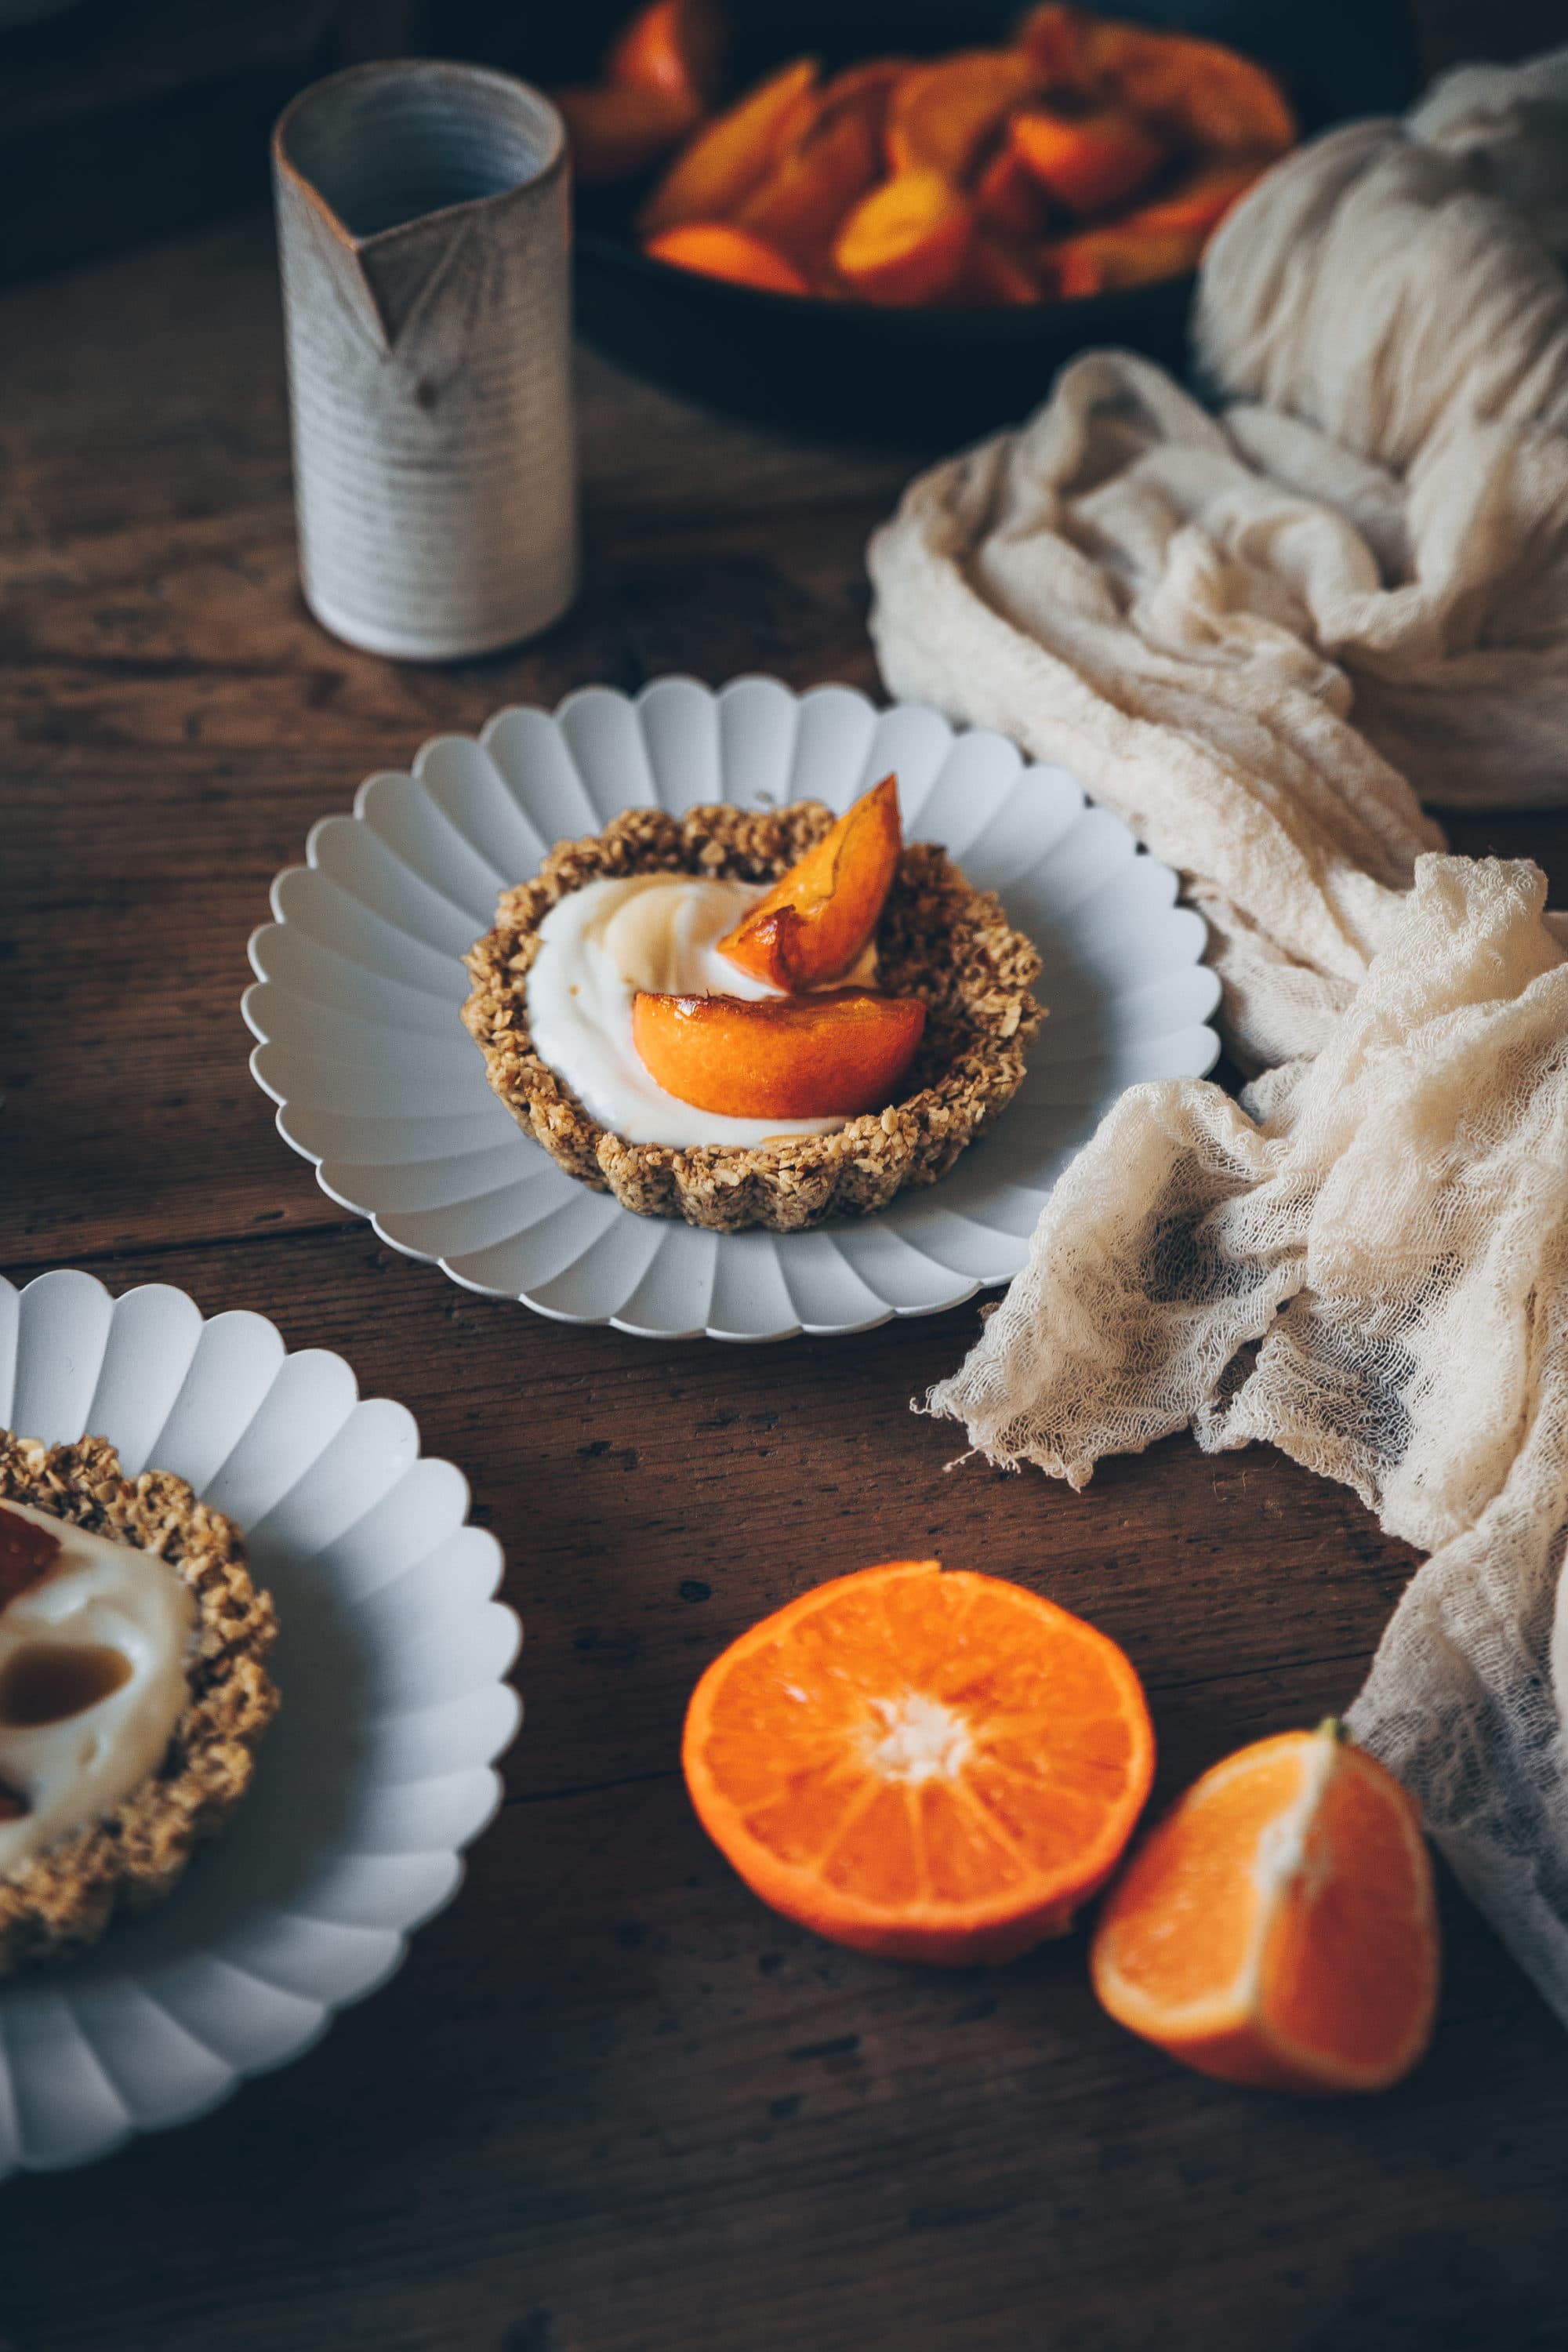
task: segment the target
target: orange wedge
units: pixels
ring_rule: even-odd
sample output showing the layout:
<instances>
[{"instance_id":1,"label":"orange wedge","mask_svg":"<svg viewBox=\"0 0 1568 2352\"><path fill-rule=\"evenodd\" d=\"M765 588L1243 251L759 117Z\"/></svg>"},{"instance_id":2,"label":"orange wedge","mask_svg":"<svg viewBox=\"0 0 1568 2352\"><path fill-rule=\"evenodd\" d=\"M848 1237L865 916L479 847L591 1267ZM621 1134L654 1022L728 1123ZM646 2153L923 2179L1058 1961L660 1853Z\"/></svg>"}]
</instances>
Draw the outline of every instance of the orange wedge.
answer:
<instances>
[{"instance_id":1,"label":"orange wedge","mask_svg":"<svg viewBox=\"0 0 1568 2352\"><path fill-rule=\"evenodd\" d=\"M776 293L804 295L811 290L805 278L784 256L760 237L724 223L687 223L649 239L644 248L650 257L686 270Z\"/></svg>"},{"instance_id":2,"label":"orange wedge","mask_svg":"<svg viewBox=\"0 0 1568 2352\"><path fill-rule=\"evenodd\" d=\"M782 68L723 113L706 123L681 151L641 211L637 225L646 236L689 223L725 219L734 212L816 118L820 105L816 60L805 58Z\"/></svg>"},{"instance_id":3,"label":"orange wedge","mask_svg":"<svg viewBox=\"0 0 1568 2352\"><path fill-rule=\"evenodd\" d=\"M841 977L856 963L875 930L899 864L902 840L896 777L890 773L856 803L719 944L719 953L751 976L787 991L812 987Z\"/></svg>"},{"instance_id":4,"label":"orange wedge","mask_svg":"<svg viewBox=\"0 0 1568 2352\"><path fill-rule=\"evenodd\" d=\"M1018 1585L920 1559L887 1563L820 1585L747 1632L708 1668L690 1700L682 1746L686 1783L702 1825L750 1887L772 1907L829 1938L879 1956L957 1966L1005 1960L1068 1928L1079 1906L1106 1880L1126 1843L1151 1784L1154 1742L1141 1683L1123 1652L1092 1627Z\"/></svg>"},{"instance_id":5,"label":"orange wedge","mask_svg":"<svg viewBox=\"0 0 1568 2352\"><path fill-rule=\"evenodd\" d=\"M1205 1774L1142 1844L1108 1900L1092 1943L1095 1990L1113 2018L1192 2067L1230 2082L1310 2094L1378 2091L1401 2078L1425 2052L1433 2026L1438 1983L1438 1932L1431 1867L1414 1803L1392 1776L1327 1723L1315 1733L1289 1732L1244 1748Z\"/></svg>"},{"instance_id":6,"label":"orange wedge","mask_svg":"<svg viewBox=\"0 0 1568 2352\"><path fill-rule=\"evenodd\" d=\"M1014 152L1050 195L1075 215L1087 215L1123 204L1142 187L1164 160L1164 149L1146 126L1131 114L1109 109L1070 119L1042 109L1016 112L1009 126Z\"/></svg>"},{"instance_id":7,"label":"orange wedge","mask_svg":"<svg viewBox=\"0 0 1568 2352\"><path fill-rule=\"evenodd\" d=\"M957 184L966 177L982 150L1013 109L1040 87L1042 71L1030 56L1018 49L984 49L945 57L931 64L909 68L896 83L888 108L885 135L889 164L893 173L931 171Z\"/></svg>"},{"instance_id":8,"label":"orange wedge","mask_svg":"<svg viewBox=\"0 0 1568 2352\"><path fill-rule=\"evenodd\" d=\"M848 213L839 228L832 257L837 272L862 299L888 306L912 306L942 300L952 291L961 273L973 226L973 209L942 175L928 170L899 172L877 187Z\"/></svg>"},{"instance_id":9,"label":"orange wedge","mask_svg":"<svg viewBox=\"0 0 1568 2352\"><path fill-rule=\"evenodd\" d=\"M713 0L652 0L626 26L610 50L605 69L610 82L652 89L689 103L695 118L717 97L724 43L723 24Z\"/></svg>"},{"instance_id":10,"label":"orange wedge","mask_svg":"<svg viewBox=\"0 0 1568 2352\"><path fill-rule=\"evenodd\" d=\"M796 998L750 999L638 992L633 1001L633 1041L645 1067L665 1091L697 1108L721 1115L778 1120L856 1116L889 1107L913 1059L925 1026L926 1006L918 998L895 998L865 992L822 992Z\"/></svg>"}]
</instances>

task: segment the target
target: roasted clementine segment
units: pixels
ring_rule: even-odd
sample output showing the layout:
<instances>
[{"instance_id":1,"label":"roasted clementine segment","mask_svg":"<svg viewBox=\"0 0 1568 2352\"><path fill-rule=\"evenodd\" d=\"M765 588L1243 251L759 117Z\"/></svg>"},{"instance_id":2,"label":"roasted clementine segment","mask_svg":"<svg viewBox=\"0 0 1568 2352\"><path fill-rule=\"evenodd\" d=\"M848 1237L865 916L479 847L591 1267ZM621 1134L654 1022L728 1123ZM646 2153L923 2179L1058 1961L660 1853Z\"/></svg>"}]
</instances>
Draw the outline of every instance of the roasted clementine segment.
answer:
<instances>
[{"instance_id":1,"label":"roasted clementine segment","mask_svg":"<svg viewBox=\"0 0 1568 2352\"><path fill-rule=\"evenodd\" d=\"M1016 39L1044 71L1051 87L1068 90L1084 90L1091 85L1095 75L1095 21L1079 8L1063 4L1063 0L1047 0L1031 11L1020 25Z\"/></svg>"},{"instance_id":2,"label":"roasted clementine segment","mask_svg":"<svg viewBox=\"0 0 1568 2352\"><path fill-rule=\"evenodd\" d=\"M817 61L805 58L783 68L723 113L706 123L677 158L640 214L638 226L646 236L690 222L729 218L818 113Z\"/></svg>"},{"instance_id":3,"label":"roasted clementine segment","mask_svg":"<svg viewBox=\"0 0 1568 2352\"><path fill-rule=\"evenodd\" d=\"M1183 275L1196 267L1206 239L1204 233L1191 230L1152 231L1124 224L1083 232L1044 247L1041 264L1053 275L1056 293L1066 299L1126 289Z\"/></svg>"},{"instance_id":4,"label":"roasted clementine segment","mask_svg":"<svg viewBox=\"0 0 1568 2352\"><path fill-rule=\"evenodd\" d=\"M1041 110L1024 110L1011 118L1009 137L1020 160L1053 198L1075 215L1087 215L1124 203L1149 180L1166 156L1163 143L1132 115L1109 109L1073 118Z\"/></svg>"},{"instance_id":5,"label":"roasted clementine segment","mask_svg":"<svg viewBox=\"0 0 1568 2352\"><path fill-rule=\"evenodd\" d=\"M974 191L974 206L980 230L997 233L1005 237L1027 239L1043 236L1058 215L1042 185L1009 143L1001 147L979 175Z\"/></svg>"},{"instance_id":6,"label":"roasted clementine segment","mask_svg":"<svg viewBox=\"0 0 1568 2352\"><path fill-rule=\"evenodd\" d=\"M722 22L711 0L653 0L629 22L611 49L605 68L611 82L650 89L687 102L695 120L716 98L724 43Z\"/></svg>"},{"instance_id":7,"label":"roasted clementine segment","mask_svg":"<svg viewBox=\"0 0 1568 2352\"><path fill-rule=\"evenodd\" d=\"M1267 69L1226 47L1183 34L1153 31L1140 26L1106 25L1100 31L1099 59L1102 79L1118 99L1173 139L1207 151L1252 152L1275 157L1294 144L1300 132L1293 112L1281 87Z\"/></svg>"},{"instance_id":8,"label":"roasted clementine segment","mask_svg":"<svg viewBox=\"0 0 1568 2352\"><path fill-rule=\"evenodd\" d=\"M1434 2022L1439 1975L1438 1931L1431 1866L1414 1803L1392 1775L1326 1723L1315 1733L1291 1732L1247 1747L1205 1774L1144 1842L1108 1899L1092 1942L1092 1974L1098 1996L1113 2018L1192 2067L1230 2082L1310 2094L1381 2090L1401 2078L1425 2052Z\"/></svg>"},{"instance_id":9,"label":"roasted clementine segment","mask_svg":"<svg viewBox=\"0 0 1568 2352\"><path fill-rule=\"evenodd\" d=\"M807 281L789 259L758 237L724 223L688 223L647 240L645 249L649 257L678 268L775 293L804 295L810 291Z\"/></svg>"},{"instance_id":10,"label":"roasted clementine segment","mask_svg":"<svg viewBox=\"0 0 1568 2352\"><path fill-rule=\"evenodd\" d=\"M856 963L874 932L897 867L903 843L896 777L890 774L860 798L719 943L719 953L752 977L787 992L809 988L840 978Z\"/></svg>"},{"instance_id":11,"label":"roasted clementine segment","mask_svg":"<svg viewBox=\"0 0 1568 2352\"><path fill-rule=\"evenodd\" d=\"M898 173L864 198L843 224L834 247L834 263L839 273L863 299L888 306L910 306L942 300L951 292L961 272L973 222L972 208L942 174L925 170Z\"/></svg>"},{"instance_id":12,"label":"roasted clementine segment","mask_svg":"<svg viewBox=\"0 0 1568 2352\"><path fill-rule=\"evenodd\" d=\"M975 236L967 251L961 284L961 292L974 307L1020 307L1040 301L1044 289L1041 278L1008 240L982 234Z\"/></svg>"},{"instance_id":13,"label":"roasted clementine segment","mask_svg":"<svg viewBox=\"0 0 1568 2352\"><path fill-rule=\"evenodd\" d=\"M873 184L879 173L879 147L872 114L866 109L853 104L830 110L778 162L735 215L737 224L786 256L811 278L825 272L840 219Z\"/></svg>"},{"instance_id":14,"label":"roasted clementine segment","mask_svg":"<svg viewBox=\"0 0 1568 2352\"><path fill-rule=\"evenodd\" d=\"M1005 1960L1069 1927L1076 1911L1114 1868L1146 1797L1153 1767L1153 1738L1141 1683L1123 1652L1093 1627L1016 1583L919 1560L889 1562L820 1585L748 1631L707 1669L687 1714L682 1759L689 1792L704 1827L751 1888L776 1910L830 1938L882 1957L957 1966Z\"/></svg>"},{"instance_id":15,"label":"roasted clementine segment","mask_svg":"<svg viewBox=\"0 0 1568 2352\"><path fill-rule=\"evenodd\" d=\"M889 101L885 133L888 163L892 172L935 171L958 184L966 178L984 145L1014 108L1041 87L1041 69L1031 57L1020 49L980 49L907 69L895 85Z\"/></svg>"},{"instance_id":16,"label":"roasted clementine segment","mask_svg":"<svg viewBox=\"0 0 1568 2352\"><path fill-rule=\"evenodd\" d=\"M568 127L574 174L580 185L602 185L642 173L678 145L700 118L696 101L669 92L630 84L558 89L553 98Z\"/></svg>"},{"instance_id":17,"label":"roasted clementine segment","mask_svg":"<svg viewBox=\"0 0 1568 2352\"><path fill-rule=\"evenodd\" d=\"M633 1003L633 1039L645 1067L665 1091L699 1108L724 1116L767 1119L851 1117L887 1108L893 1101L923 1034L927 1009L920 1000L849 991L762 1000L638 992Z\"/></svg>"}]
</instances>

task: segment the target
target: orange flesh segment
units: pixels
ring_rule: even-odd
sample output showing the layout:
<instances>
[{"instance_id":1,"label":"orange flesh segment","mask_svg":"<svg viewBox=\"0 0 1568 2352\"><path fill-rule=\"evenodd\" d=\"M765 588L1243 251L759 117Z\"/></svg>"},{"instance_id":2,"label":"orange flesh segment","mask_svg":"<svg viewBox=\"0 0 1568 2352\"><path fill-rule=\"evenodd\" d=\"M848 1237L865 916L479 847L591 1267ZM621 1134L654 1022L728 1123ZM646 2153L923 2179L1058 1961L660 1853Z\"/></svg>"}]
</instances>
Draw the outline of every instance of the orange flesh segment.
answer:
<instances>
[{"instance_id":1,"label":"orange flesh segment","mask_svg":"<svg viewBox=\"0 0 1568 2352\"><path fill-rule=\"evenodd\" d=\"M691 103L694 120L716 94L723 40L722 26L710 0L653 0L630 21L609 52L605 70L612 82L654 89Z\"/></svg>"},{"instance_id":2,"label":"orange flesh segment","mask_svg":"<svg viewBox=\"0 0 1568 2352\"><path fill-rule=\"evenodd\" d=\"M973 228L973 209L941 173L921 170L899 173L868 194L847 215L834 244L833 259L838 272L864 299L889 306L911 306L942 299L957 280Z\"/></svg>"},{"instance_id":3,"label":"orange flesh segment","mask_svg":"<svg viewBox=\"0 0 1568 2352\"><path fill-rule=\"evenodd\" d=\"M805 988L837 979L854 966L874 933L898 866L903 841L895 775L890 774L858 801L719 944L719 953L752 977L785 990Z\"/></svg>"},{"instance_id":4,"label":"orange flesh segment","mask_svg":"<svg viewBox=\"0 0 1568 2352\"><path fill-rule=\"evenodd\" d=\"M888 107L886 134L888 162L893 173L931 170L956 183L967 176L985 142L1015 106L1039 88L1043 75L1037 62L1022 50L984 49L942 58L930 65L912 68L896 84Z\"/></svg>"},{"instance_id":5,"label":"orange flesh segment","mask_svg":"<svg viewBox=\"0 0 1568 2352\"><path fill-rule=\"evenodd\" d=\"M1014 150L1050 195L1077 215L1089 215L1123 203L1148 181L1165 157L1161 142L1133 116L1108 110L1076 119L1061 117L1041 109L1015 114L1009 129Z\"/></svg>"},{"instance_id":6,"label":"orange flesh segment","mask_svg":"<svg viewBox=\"0 0 1568 2352\"><path fill-rule=\"evenodd\" d=\"M784 68L700 131L677 158L640 214L638 226L646 236L690 222L720 220L731 215L816 116L818 105L816 60L805 58Z\"/></svg>"},{"instance_id":7,"label":"orange flesh segment","mask_svg":"<svg viewBox=\"0 0 1568 2352\"><path fill-rule=\"evenodd\" d=\"M1231 152L1253 151L1273 157L1293 146L1299 134L1294 114L1279 83L1263 67L1224 46L1184 34L1106 25L1100 44L1106 81L1121 100L1171 137L1203 149Z\"/></svg>"},{"instance_id":8,"label":"orange flesh segment","mask_svg":"<svg viewBox=\"0 0 1568 2352\"><path fill-rule=\"evenodd\" d=\"M839 221L872 184L879 169L874 127L866 110L853 104L836 110L779 162L739 209L738 225L764 240L810 275L820 275L826 268Z\"/></svg>"},{"instance_id":9,"label":"orange flesh segment","mask_svg":"<svg viewBox=\"0 0 1568 2352\"><path fill-rule=\"evenodd\" d=\"M1407 2070L1426 2044L1436 1999L1437 1937L1430 1864L1407 1796L1380 1766L1326 1730L1260 1742L1207 1773L1145 1841L1107 1903L1093 1945L1093 1974L1101 2001L1121 2022L1202 2070L1236 2081L1304 2091L1382 2088Z\"/></svg>"},{"instance_id":10,"label":"orange flesh segment","mask_svg":"<svg viewBox=\"0 0 1568 2352\"><path fill-rule=\"evenodd\" d=\"M650 239L645 248L650 257L684 269L776 293L803 295L810 291L806 279L788 258L757 236L722 223L689 223Z\"/></svg>"},{"instance_id":11,"label":"orange flesh segment","mask_svg":"<svg viewBox=\"0 0 1568 2352\"><path fill-rule=\"evenodd\" d=\"M1141 1686L1124 1654L1092 1628L1021 1587L926 1561L889 1563L820 1587L744 1635L703 1676L689 1712L683 1759L694 1802L710 1834L763 1899L830 1937L889 1955L953 1962L1007 1956L1059 1929L1112 1867L1148 1790L1153 1743Z\"/></svg>"},{"instance_id":12,"label":"orange flesh segment","mask_svg":"<svg viewBox=\"0 0 1568 2352\"><path fill-rule=\"evenodd\" d=\"M1202 233L1190 231L1151 231L1129 227L1089 230L1045 247L1044 262L1053 274L1056 292L1066 299L1131 289L1182 275L1196 267L1205 240Z\"/></svg>"},{"instance_id":13,"label":"orange flesh segment","mask_svg":"<svg viewBox=\"0 0 1568 2352\"><path fill-rule=\"evenodd\" d=\"M915 1054L925 1024L926 1008L919 999L879 996L867 992L823 992L799 998L756 1000L638 992L633 1003L633 1041L647 1069L666 1092L703 1110L727 1116L780 1120L856 1116L890 1105Z\"/></svg>"},{"instance_id":14,"label":"orange flesh segment","mask_svg":"<svg viewBox=\"0 0 1568 2352\"><path fill-rule=\"evenodd\" d=\"M967 256L963 284L969 299L981 306L1022 306L1038 301L1043 289L1029 267L1003 240L983 236L975 237Z\"/></svg>"},{"instance_id":15,"label":"orange flesh segment","mask_svg":"<svg viewBox=\"0 0 1568 2352\"><path fill-rule=\"evenodd\" d=\"M1357 1761L1333 1774L1307 1841L1305 1873L1279 1905L1263 1955L1261 2000L1275 2040L1304 2058L1320 2053L1356 2069L1377 2072L1411 2042L1414 2026L1423 2018L1435 1983L1434 1948L1424 1933L1428 1870L1405 1801L1391 1797L1385 1781ZM1334 1866L1341 1855L1354 1855L1354 1869ZM1390 1915L1408 1932L1390 1933Z\"/></svg>"}]
</instances>

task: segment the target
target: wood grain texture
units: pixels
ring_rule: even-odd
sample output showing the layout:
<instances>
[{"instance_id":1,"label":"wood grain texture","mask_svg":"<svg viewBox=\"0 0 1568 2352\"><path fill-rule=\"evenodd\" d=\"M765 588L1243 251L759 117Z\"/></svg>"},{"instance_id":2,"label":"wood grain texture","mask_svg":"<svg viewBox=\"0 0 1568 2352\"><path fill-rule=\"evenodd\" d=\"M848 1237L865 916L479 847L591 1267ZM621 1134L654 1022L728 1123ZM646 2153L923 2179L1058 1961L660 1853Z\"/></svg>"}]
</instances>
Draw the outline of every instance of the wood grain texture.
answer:
<instances>
[{"instance_id":1,"label":"wood grain texture","mask_svg":"<svg viewBox=\"0 0 1568 2352\"><path fill-rule=\"evenodd\" d=\"M17 2352L1495 2352L1568 2342L1561 2311L1568 2046L1474 1914L1449 1896L1447 1993L1431 2061L1387 2099L1314 2106L1237 2095L1184 2074L1110 2025L1091 2002L1078 1938L1005 1969L949 1976L877 1964L824 1945L763 1911L703 1840L679 1781L676 1738L687 1695L708 1659L756 1616L830 1572L910 1549L1022 1578L1122 1640L1151 1687L1166 1793L1237 1740L1319 1716L1348 1699L1415 1559L1344 1494L1263 1449L1209 1460L1184 1438L1106 1468L1085 1495L954 1461L962 1435L908 1409L973 1339L977 1307L834 1343L662 1347L546 1324L397 1257L321 1194L245 1070L244 940L312 824L430 735L599 677L629 688L667 668L876 682L864 631L864 537L896 496L908 459L802 446L724 424L583 363L587 590L567 622L521 655L436 671L395 668L336 645L308 620L297 592L270 230L255 220L0 300L0 1260L13 1275L87 1259L115 1290L153 1279L186 1286L205 1311L257 1307L297 1346L334 1347L468 1474L527 1625L524 1730L504 1766L508 1801L452 1910L416 1938L405 1970L306 2058L210 2119L74 2176L14 2182L0 2200L0 2344ZM1489 819L1451 828L1462 846L1541 856L1568 898L1568 820Z\"/></svg>"}]
</instances>

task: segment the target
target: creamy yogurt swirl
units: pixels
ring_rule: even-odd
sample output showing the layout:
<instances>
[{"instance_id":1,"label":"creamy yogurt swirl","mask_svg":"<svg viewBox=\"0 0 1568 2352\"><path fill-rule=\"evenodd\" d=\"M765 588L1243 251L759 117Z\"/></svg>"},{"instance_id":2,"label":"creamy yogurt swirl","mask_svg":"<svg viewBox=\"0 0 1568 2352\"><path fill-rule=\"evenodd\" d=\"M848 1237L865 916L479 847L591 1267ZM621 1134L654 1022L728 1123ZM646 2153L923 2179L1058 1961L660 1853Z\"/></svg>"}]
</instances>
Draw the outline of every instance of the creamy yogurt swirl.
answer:
<instances>
[{"instance_id":1,"label":"creamy yogurt swirl","mask_svg":"<svg viewBox=\"0 0 1568 2352\"><path fill-rule=\"evenodd\" d=\"M0 1611L0 1783L29 1807L18 1819L0 1821L0 1874L13 1872L54 1840L110 1811L158 1767L189 1694L184 1664L195 1612L193 1593L166 1562L143 1549L108 1540L42 1511L6 1499L3 1509L55 1535L62 1548L43 1577ZM43 1674L62 1689L71 1681L72 1654L84 1688L89 1686L101 1660L121 1677L92 1702L55 1719L36 1720L37 1706L20 1704L18 1696L30 1681L36 1694Z\"/></svg>"},{"instance_id":2,"label":"creamy yogurt swirl","mask_svg":"<svg viewBox=\"0 0 1568 2352\"><path fill-rule=\"evenodd\" d=\"M558 901L539 925L539 949L527 979L528 1020L534 1049L602 1126L630 1141L686 1148L706 1145L755 1146L782 1136L830 1133L846 1124L841 1117L771 1120L726 1117L689 1106L659 1087L637 1054L631 1012L637 991L763 999L781 992L741 971L717 952L717 944L766 893L765 887L731 880L656 875L593 881ZM865 985L862 966L849 982Z\"/></svg>"}]
</instances>

